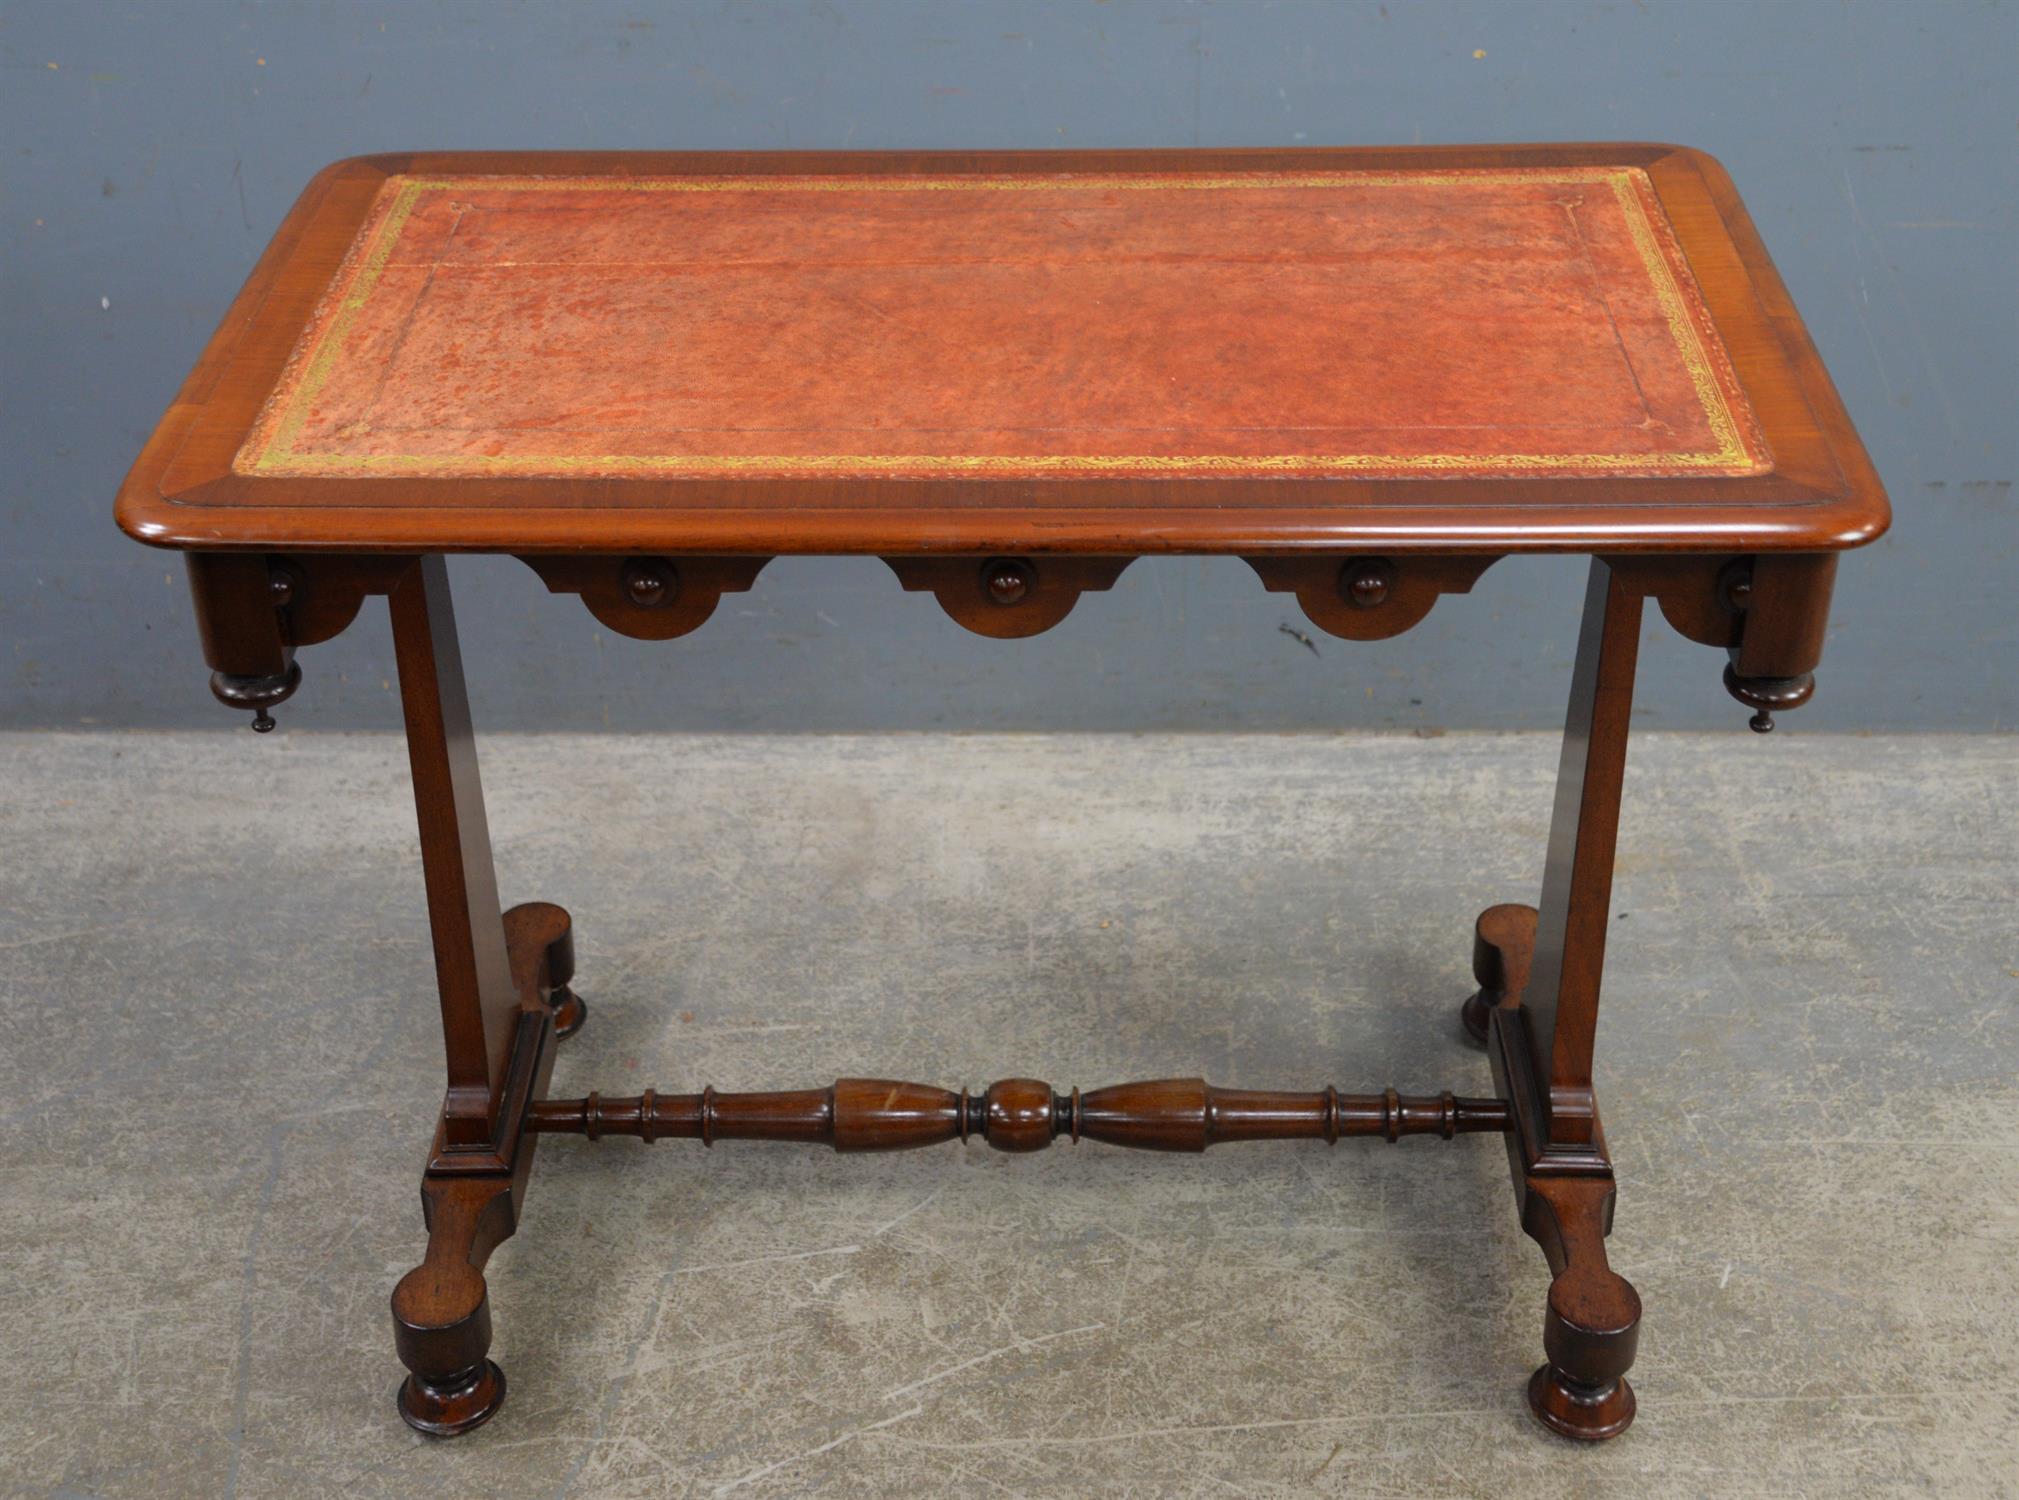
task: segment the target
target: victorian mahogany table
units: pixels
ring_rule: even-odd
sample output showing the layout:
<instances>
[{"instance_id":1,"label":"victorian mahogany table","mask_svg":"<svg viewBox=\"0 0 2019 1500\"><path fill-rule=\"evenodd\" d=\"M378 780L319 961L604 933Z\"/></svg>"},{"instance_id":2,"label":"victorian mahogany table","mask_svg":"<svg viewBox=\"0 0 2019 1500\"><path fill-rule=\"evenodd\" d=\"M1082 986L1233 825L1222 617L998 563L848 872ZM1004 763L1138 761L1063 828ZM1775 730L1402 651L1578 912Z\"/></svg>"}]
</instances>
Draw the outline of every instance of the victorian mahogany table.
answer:
<instances>
[{"instance_id":1,"label":"victorian mahogany table","mask_svg":"<svg viewBox=\"0 0 2019 1500\"><path fill-rule=\"evenodd\" d=\"M1630 1423L1639 1298L1605 1260L1615 1189L1591 1077L1616 828L1643 601L1689 639L1728 653L1723 682L1761 729L1810 695L1838 553L1884 531L1885 493L1725 171L1700 152L1650 144L1535 147L1078 154L409 154L340 161L313 180L278 232L120 490L119 524L140 541L185 550L212 691L263 728L301 680L296 651L336 636L374 593L390 597L446 1048L447 1085L422 1183L428 1249L391 1297L407 1422L446 1435L483 1422L502 1402L482 1266L517 1225L539 1133L824 1142L847 1152L970 1140L1030 1152L1063 1135L1168 1152L1265 1139L1501 1133L1522 1222L1553 1270L1530 1406L1557 1433L1604 1439ZM569 914L543 902L499 910L444 553L510 552L616 632L653 641L689 633L779 554L869 554L971 631L1007 639L1047 630L1140 555L1233 554L1330 634L1366 642L1398 634L1509 553L1578 553L1592 558L1539 905L1495 905L1478 918L1465 1025L1491 1052L1494 1095L1248 1091L1185 1078L1068 1092L1016 1078L975 1093L863 1078L795 1092L548 1096L555 1043L582 1025Z\"/></svg>"}]
</instances>

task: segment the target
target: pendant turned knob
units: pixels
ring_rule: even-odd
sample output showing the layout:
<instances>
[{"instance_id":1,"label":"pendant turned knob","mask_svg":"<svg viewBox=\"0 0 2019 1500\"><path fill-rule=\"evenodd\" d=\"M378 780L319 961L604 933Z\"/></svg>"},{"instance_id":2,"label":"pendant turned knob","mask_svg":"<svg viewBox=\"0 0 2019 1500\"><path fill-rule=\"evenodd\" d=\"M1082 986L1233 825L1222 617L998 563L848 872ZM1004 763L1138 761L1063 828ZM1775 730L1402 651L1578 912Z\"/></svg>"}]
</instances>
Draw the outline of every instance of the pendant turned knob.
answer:
<instances>
[{"instance_id":1,"label":"pendant turned knob","mask_svg":"<svg viewBox=\"0 0 2019 1500\"><path fill-rule=\"evenodd\" d=\"M1727 564L1720 572L1716 582L1717 595L1726 610L1735 614L1744 614L1751 605L1753 589L1752 568L1749 560L1739 559Z\"/></svg>"},{"instance_id":2,"label":"pendant turned knob","mask_svg":"<svg viewBox=\"0 0 2019 1500\"><path fill-rule=\"evenodd\" d=\"M989 561L984 567L982 580L985 593L993 603L1003 606L1015 605L1026 597L1034 581L1034 571L1029 563L1019 559L997 558Z\"/></svg>"},{"instance_id":3,"label":"pendant turned knob","mask_svg":"<svg viewBox=\"0 0 2019 1500\"><path fill-rule=\"evenodd\" d=\"M1723 679L1726 690L1734 699L1756 710L1747 724L1755 733L1766 734L1774 729L1773 711L1797 708L1808 701L1814 693L1814 676L1808 673L1786 678L1742 677L1729 663L1724 670Z\"/></svg>"},{"instance_id":4,"label":"pendant turned knob","mask_svg":"<svg viewBox=\"0 0 2019 1500\"><path fill-rule=\"evenodd\" d=\"M301 574L292 566L285 563L276 563L269 568L268 577L269 602L276 610L286 608L304 593L304 582Z\"/></svg>"},{"instance_id":5,"label":"pendant turned knob","mask_svg":"<svg viewBox=\"0 0 2019 1500\"><path fill-rule=\"evenodd\" d=\"M661 608L674 602L680 594L679 572L669 560L658 558L632 558L623 567L621 582L625 596L633 604L642 608Z\"/></svg>"},{"instance_id":6,"label":"pendant turned knob","mask_svg":"<svg viewBox=\"0 0 2019 1500\"><path fill-rule=\"evenodd\" d=\"M258 733L269 733L276 725L269 709L293 695L301 683L302 673L299 663L290 662L285 673L255 676L213 672L209 683L214 696L224 706L254 712L251 728Z\"/></svg>"},{"instance_id":7,"label":"pendant turned knob","mask_svg":"<svg viewBox=\"0 0 2019 1500\"><path fill-rule=\"evenodd\" d=\"M1338 586L1341 596L1357 608L1372 609L1386 602L1392 588L1395 574L1393 565L1382 558L1361 558L1349 561L1341 570Z\"/></svg>"}]
</instances>

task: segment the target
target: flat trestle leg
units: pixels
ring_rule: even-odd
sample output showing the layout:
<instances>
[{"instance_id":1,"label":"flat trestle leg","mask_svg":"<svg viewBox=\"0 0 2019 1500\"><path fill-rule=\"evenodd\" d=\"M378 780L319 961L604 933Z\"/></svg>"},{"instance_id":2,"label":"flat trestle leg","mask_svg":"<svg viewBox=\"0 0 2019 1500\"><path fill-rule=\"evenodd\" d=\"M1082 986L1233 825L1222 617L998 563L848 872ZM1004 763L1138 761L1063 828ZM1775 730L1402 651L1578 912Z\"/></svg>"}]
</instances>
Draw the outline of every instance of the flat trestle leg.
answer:
<instances>
[{"instance_id":1,"label":"flat trestle leg","mask_svg":"<svg viewBox=\"0 0 2019 1500\"><path fill-rule=\"evenodd\" d=\"M430 1235L424 1260L400 1281L391 1297L397 1353L410 1374L398 1389L397 1406L407 1424L430 1435L451 1436L478 1426L496 1412L505 1394L505 1377L489 1357L491 1325L483 1268L493 1250L516 1229L535 1142L524 1130L526 1111L546 1092L554 1034L579 1028L584 1006L568 987L574 964L571 920L560 906L531 902L500 912L466 689L444 561L431 555L413 561L391 589L390 601L443 1026L447 1087L421 1195Z\"/></svg>"},{"instance_id":2,"label":"flat trestle leg","mask_svg":"<svg viewBox=\"0 0 2019 1500\"><path fill-rule=\"evenodd\" d=\"M1619 1435L1633 1419L1636 1399L1624 1376L1634 1359L1641 1306L1633 1287L1608 1266L1604 1242L1612 1224L1615 1184L1593 1086L1592 1057L1611 904L1611 885L1643 601L1600 558L1592 564L1568 711L1540 907L1492 907L1478 919L1473 967L1481 989L1465 1006L1466 1028L1487 1041L1500 1093L1511 1111L1510 1163L1523 1229L1541 1245L1553 1275L1544 1318L1545 1363L1529 1382L1529 1406L1543 1424L1563 1436L1595 1441Z\"/></svg>"}]
</instances>

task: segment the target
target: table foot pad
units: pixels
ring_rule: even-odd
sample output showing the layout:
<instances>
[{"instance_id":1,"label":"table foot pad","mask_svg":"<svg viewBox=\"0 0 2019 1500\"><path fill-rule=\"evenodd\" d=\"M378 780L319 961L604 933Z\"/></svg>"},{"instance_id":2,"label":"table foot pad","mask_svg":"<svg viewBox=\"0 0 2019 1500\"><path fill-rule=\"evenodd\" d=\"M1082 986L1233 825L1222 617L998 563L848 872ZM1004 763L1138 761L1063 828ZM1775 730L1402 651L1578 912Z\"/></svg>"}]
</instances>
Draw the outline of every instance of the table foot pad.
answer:
<instances>
[{"instance_id":1,"label":"table foot pad","mask_svg":"<svg viewBox=\"0 0 2019 1500\"><path fill-rule=\"evenodd\" d=\"M1628 1427L1636 1414L1636 1400L1631 1386L1622 1376L1609 1386L1588 1387L1575 1381L1553 1364L1545 1364L1534 1372L1526 1389L1530 1410L1543 1425L1562 1436L1585 1441L1601 1441L1618 1435Z\"/></svg>"},{"instance_id":2,"label":"table foot pad","mask_svg":"<svg viewBox=\"0 0 2019 1500\"><path fill-rule=\"evenodd\" d=\"M479 1366L436 1382L411 1373L398 1389L395 1405L407 1425L429 1436L450 1437L467 1432L487 1421L501 1407L506 1391L505 1375L496 1363L486 1358Z\"/></svg>"}]
</instances>

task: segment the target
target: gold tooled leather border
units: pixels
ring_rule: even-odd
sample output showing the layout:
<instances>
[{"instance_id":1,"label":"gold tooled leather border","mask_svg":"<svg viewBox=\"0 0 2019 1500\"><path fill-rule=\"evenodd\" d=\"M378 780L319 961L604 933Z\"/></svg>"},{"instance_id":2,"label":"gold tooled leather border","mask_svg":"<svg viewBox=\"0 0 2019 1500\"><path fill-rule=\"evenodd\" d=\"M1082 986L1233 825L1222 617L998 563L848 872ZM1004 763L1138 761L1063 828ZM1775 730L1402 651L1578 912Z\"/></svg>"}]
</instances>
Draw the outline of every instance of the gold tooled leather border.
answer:
<instances>
[{"instance_id":1,"label":"gold tooled leather border","mask_svg":"<svg viewBox=\"0 0 2019 1500\"><path fill-rule=\"evenodd\" d=\"M1048 174L866 177L748 176L649 178L505 176L390 176L333 284L335 300L314 316L232 465L235 473L253 477L335 477L425 473L432 477L541 477L587 473L652 476L758 473L811 476L859 473L940 475L1293 473L1303 475L1430 472L1477 474L1683 472L1753 475L1771 467L1764 443L1700 301L1676 274L1682 255L1645 171L1631 166L1430 171L1212 174ZM1060 190L1159 191L1503 183L1511 178L1569 185L1605 185L1613 192L1716 444L1707 450L1655 453L1483 454L1058 455L868 454L718 455L430 455L302 453L296 446L300 431L420 197L433 191L870 192Z\"/></svg>"}]
</instances>

